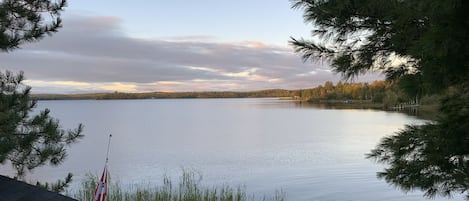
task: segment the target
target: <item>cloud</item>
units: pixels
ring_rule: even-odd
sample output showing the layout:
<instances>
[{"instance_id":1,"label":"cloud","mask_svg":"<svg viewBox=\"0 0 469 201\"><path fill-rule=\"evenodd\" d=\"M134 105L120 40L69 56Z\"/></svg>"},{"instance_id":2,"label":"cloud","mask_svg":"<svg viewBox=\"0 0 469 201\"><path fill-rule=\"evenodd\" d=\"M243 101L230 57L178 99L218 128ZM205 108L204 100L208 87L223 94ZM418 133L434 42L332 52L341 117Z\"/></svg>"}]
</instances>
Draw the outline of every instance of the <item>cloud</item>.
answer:
<instances>
[{"instance_id":1,"label":"cloud","mask_svg":"<svg viewBox=\"0 0 469 201\"><path fill-rule=\"evenodd\" d=\"M218 37L207 35L166 38L134 38L126 35L120 26L121 20L115 17L99 16L86 17L80 16L75 16L64 20L64 27L51 37L46 37L42 41L24 45L21 50L0 54L0 68L15 71L24 71L34 92L41 93L66 93L75 92L122 91L136 92L143 91L199 91L222 90L252 90L276 88L290 89L311 87L329 80L337 81L339 77L331 73L326 65L322 65L310 63L302 63L298 55L294 54L291 48L272 45L262 41L215 42L211 39Z\"/></svg>"}]
</instances>

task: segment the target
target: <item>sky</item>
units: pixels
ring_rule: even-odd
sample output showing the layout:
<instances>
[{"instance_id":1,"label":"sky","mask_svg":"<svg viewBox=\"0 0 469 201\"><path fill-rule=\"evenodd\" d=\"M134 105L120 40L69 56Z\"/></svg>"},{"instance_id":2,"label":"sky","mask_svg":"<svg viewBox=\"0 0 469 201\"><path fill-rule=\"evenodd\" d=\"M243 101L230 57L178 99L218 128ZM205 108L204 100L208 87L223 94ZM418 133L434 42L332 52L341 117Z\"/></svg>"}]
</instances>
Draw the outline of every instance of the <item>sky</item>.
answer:
<instances>
[{"instance_id":1,"label":"sky","mask_svg":"<svg viewBox=\"0 0 469 201\"><path fill-rule=\"evenodd\" d=\"M301 10L292 9L289 0L200 0L196 1L182 0L161 1L157 0L68 0L68 6L62 14L63 26L58 33L37 42L22 45L21 49L8 53L0 53L0 70L24 71L27 79L24 83L32 87L33 93L90 93L97 92L204 91L243 91L269 89L295 89L315 87L329 80L337 82L341 77L331 72L327 63L315 62L304 62L288 43L290 37L301 38L309 38L312 25L304 22ZM381 78L375 74L362 77L358 81L371 81Z\"/></svg>"}]
</instances>

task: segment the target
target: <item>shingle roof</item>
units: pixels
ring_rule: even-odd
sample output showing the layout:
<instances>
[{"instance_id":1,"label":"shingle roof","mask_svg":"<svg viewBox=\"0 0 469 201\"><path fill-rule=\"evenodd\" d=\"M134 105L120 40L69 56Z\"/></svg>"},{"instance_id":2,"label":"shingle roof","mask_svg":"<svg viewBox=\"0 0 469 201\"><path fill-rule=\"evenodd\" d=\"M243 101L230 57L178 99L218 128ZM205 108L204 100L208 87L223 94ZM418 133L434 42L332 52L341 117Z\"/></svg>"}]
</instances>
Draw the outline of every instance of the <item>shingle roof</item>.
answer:
<instances>
[{"instance_id":1,"label":"shingle roof","mask_svg":"<svg viewBox=\"0 0 469 201\"><path fill-rule=\"evenodd\" d=\"M45 189L19 181L0 175L0 201L77 201L77 200L64 196L60 194L45 190Z\"/></svg>"}]
</instances>

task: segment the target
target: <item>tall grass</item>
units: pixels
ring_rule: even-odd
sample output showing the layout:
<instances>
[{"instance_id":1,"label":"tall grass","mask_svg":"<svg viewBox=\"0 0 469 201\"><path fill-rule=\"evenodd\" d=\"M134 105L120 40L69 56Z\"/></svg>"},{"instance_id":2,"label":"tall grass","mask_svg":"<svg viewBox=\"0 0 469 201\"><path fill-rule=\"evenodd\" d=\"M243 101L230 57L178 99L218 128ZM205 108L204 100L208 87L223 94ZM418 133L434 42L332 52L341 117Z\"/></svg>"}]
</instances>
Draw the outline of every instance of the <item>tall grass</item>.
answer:
<instances>
[{"instance_id":1,"label":"tall grass","mask_svg":"<svg viewBox=\"0 0 469 201\"><path fill-rule=\"evenodd\" d=\"M175 186L169 177L165 176L163 178L163 184L159 186L148 184L143 184L129 185L124 187L118 182L112 182L109 186L107 197L107 201L249 201L261 200L264 201L284 201L285 196L283 192L277 191L271 196L264 195L256 198L255 195L247 196L245 188L240 186L234 188L226 184L210 187L202 186L201 183L202 178L200 174L184 170L181 177L180 176L179 181ZM79 189L71 193L69 192L70 196L82 201L88 201L93 199L93 194L97 184L98 177L88 174L84 180L83 180Z\"/></svg>"}]
</instances>

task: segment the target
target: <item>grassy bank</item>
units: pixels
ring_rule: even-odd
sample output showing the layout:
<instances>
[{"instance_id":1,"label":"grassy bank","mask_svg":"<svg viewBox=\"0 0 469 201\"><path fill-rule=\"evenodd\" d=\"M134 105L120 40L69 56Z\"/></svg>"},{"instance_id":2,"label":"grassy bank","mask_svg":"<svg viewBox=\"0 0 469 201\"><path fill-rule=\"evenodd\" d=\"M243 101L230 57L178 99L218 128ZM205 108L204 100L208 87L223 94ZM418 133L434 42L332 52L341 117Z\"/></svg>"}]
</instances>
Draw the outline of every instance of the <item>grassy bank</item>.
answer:
<instances>
[{"instance_id":1,"label":"grassy bank","mask_svg":"<svg viewBox=\"0 0 469 201\"><path fill-rule=\"evenodd\" d=\"M202 177L198 174L192 172L184 171L178 182L176 184L169 178L165 176L161 185L145 184L141 184L124 186L118 182L110 182L107 201L249 201L261 200L264 201L283 201L285 196L283 192L277 191L270 196L264 195L256 197L255 195L247 195L245 187L238 186L234 188L226 184L216 186L208 187L201 184ZM79 189L73 192L68 192L68 196L84 201L92 199L98 178L97 176L88 175L85 180L83 180Z\"/></svg>"}]
</instances>

